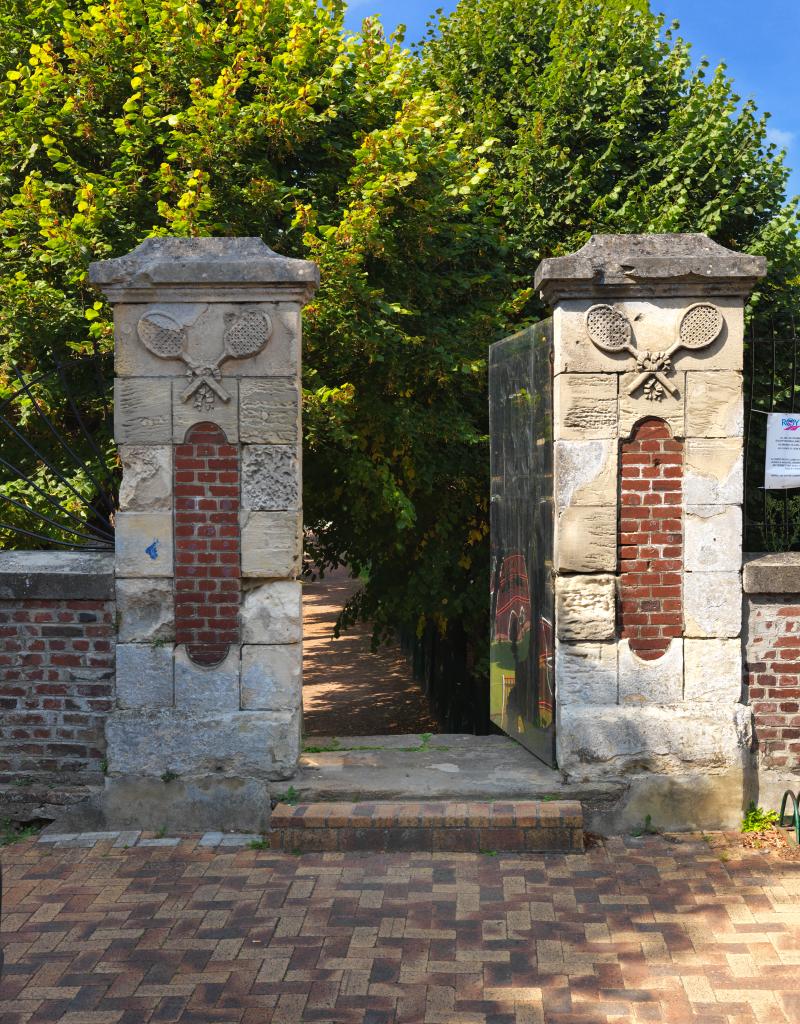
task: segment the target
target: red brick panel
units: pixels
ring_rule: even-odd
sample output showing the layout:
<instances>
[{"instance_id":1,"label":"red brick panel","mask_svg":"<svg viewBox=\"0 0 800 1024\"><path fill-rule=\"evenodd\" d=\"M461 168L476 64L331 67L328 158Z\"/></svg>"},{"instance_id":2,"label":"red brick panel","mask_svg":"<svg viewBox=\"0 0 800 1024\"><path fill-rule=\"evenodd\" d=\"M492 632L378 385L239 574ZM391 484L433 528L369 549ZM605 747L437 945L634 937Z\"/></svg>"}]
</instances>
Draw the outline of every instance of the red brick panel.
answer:
<instances>
[{"instance_id":1,"label":"red brick panel","mask_svg":"<svg viewBox=\"0 0 800 1024\"><path fill-rule=\"evenodd\" d=\"M114 689L114 604L98 600L17 600L0 601L0 782L33 780L46 781L54 775L64 784L97 781L101 776L105 750L104 719L112 708Z\"/></svg>"},{"instance_id":2,"label":"red brick panel","mask_svg":"<svg viewBox=\"0 0 800 1024\"><path fill-rule=\"evenodd\" d=\"M237 447L228 443L223 431L216 424L200 423L190 428L183 443L175 447L175 598L176 644L186 644L187 655L197 664L214 665L225 659L230 645L239 643L240 563L239 496L239 457Z\"/></svg>"},{"instance_id":3,"label":"red brick panel","mask_svg":"<svg viewBox=\"0 0 800 1024\"><path fill-rule=\"evenodd\" d=\"M622 443L620 474L619 586L621 636L628 639L631 650L645 660L655 660L666 652L671 638L683 636L682 584L683 544L681 512L683 469L683 442L672 439L666 422L656 418L648 418L637 424L630 441Z\"/></svg>"},{"instance_id":4,"label":"red brick panel","mask_svg":"<svg viewBox=\"0 0 800 1024\"><path fill-rule=\"evenodd\" d=\"M746 676L749 689L749 697L755 720L756 734L761 764L767 768L797 767L800 763L800 606L797 595L761 595L749 597L748 637L746 647Z\"/></svg>"}]
</instances>

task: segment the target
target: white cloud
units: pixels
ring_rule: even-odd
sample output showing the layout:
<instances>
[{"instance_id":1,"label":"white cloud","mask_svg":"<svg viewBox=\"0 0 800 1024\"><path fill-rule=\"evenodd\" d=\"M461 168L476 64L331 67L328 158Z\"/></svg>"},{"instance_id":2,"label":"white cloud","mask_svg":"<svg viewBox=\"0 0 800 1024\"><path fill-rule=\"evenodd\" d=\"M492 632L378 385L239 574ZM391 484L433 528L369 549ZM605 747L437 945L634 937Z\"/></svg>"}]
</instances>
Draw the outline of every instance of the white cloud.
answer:
<instances>
[{"instance_id":1,"label":"white cloud","mask_svg":"<svg viewBox=\"0 0 800 1024\"><path fill-rule=\"evenodd\" d=\"M795 133L790 131L785 131L778 128L769 128L767 132L767 138L768 142L773 143L781 149L790 149L795 141Z\"/></svg>"}]
</instances>

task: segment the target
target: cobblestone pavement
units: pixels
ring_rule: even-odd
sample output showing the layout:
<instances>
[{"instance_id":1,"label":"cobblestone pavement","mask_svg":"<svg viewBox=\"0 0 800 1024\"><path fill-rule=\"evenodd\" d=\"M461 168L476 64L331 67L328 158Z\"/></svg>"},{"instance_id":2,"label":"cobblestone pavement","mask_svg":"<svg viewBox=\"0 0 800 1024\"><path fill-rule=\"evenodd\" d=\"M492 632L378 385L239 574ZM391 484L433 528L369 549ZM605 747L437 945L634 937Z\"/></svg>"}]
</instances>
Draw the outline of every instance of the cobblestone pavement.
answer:
<instances>
[{"instance_id":1,"label":"cobblestone pavement","mask_svg":"<svg viewBox=\"0 0 800 1024\"><path fill-rule=\"evenodd\" d=\"M0 990L2 1024L136 1024L179 1021L183 1024L299 1022L556 1024L654 1021L711 1024L800 1021L800 863L699 837L612 839L582 855L281 854L242 846L248 837L197 836L166 845L142 845L157 837L132 834L45 842L30 840L2 850L6 891L1 934L7 962Z\"/></svg>"}]
</instances>

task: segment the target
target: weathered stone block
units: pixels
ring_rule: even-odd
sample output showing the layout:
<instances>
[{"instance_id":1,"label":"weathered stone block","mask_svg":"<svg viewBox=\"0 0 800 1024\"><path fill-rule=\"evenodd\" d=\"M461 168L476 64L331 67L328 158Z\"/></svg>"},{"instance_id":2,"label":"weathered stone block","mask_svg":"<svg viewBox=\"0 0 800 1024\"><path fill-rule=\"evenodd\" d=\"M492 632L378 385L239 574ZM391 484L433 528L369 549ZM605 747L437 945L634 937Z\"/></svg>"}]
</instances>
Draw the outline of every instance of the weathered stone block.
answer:
<instances>
[{"instance_id":1,"label":"weathered stone block","mask_svg":"<svg viewBox=\"0 0 800 1024\"><path fill-rule=\"evenodd\" d=\"M738 571L742 563L742 510L737 506L707 505L686 505L684 521L684 566L687 571Z\"/></svg>"},{"instance_id":2,"label":"weathered stone block","mask_svg":"<svg viewBox=\"0 0 800 1024\"><path fill-rule=\"evenodd\" d=\"M617 433L618 414L617 405L617 376L610 374L569 373L556 375L553 386L554 406L554 435L556 440L584 440L614 438Z\"/></svg>"},{"instance_id":3,"label":"weathered stone block","mask_svg":"<svg viewBox=\"0 0 800 1024\"><path fill-rule=\"evenodd\" d=\"M616 603L615 578L607 575L556 577L556 620L558 637L563 640L605 640L615 637L615 607Z\"/></svg>"},{"instance_id":4,"label":"weathered stone block","mask_svg":"<svg viewBox=\"0 0 800 1024\"><path fill-rule=\"evenodd\" d=\"M119 508L124 511L166 511L172 507L172 448L168 446L160 446L120 445L118 449L123 471L119 495Z\"/></svg>"},{"instance_id":5,"label":"weathered stone block","mask_svg":"<svg viewBox=\"0 0 800 1024\"><path fill-rule=\"evenodd\" d=\"M183 777L199 776L277 779L289 778L296 769L300 746L300 714L293 712L196 712L182 708L150 711L120 711L106 721L109 768L112 775L158 776L169 770Z\"/></svg>"},{"instance_id":6,"label":"weathered stone block","mask_svg":"<svg viewBox=\"0 0 800 1024\"><path fill-rule=\"evenodd\" d=\"M116 694L118 707L124 709L169 707L173 706L173 658L171 645L155 646L148 644L117 643L116 648Z\"/></svg>"},{"instance_id":7,"label":"weathered stone block","mask_svg":"<svg viewBox=\"0 0 800 1024\"><path fill-rule=\"evenodd\" d=\"M571 505L614 506L617 500L617 443L612 440L590 440L586 441L562 440L554 443L556 501L559 509Z\"/></svg>"},{"instance_id":8,"label":"weathered stone block","mask_svg":"<svg viewBox=\"0 0 800 1024\"><path fill-rule=\"evenodd\" d=\"M569 299L560 303L554 312L554 352L555 372L601 372L618 373L631 368L632 358L626 351L620 354L607 353L593 345L586 332L585 313L593 305L603 299L597 298ZM613 302L614 308L620 311L632 325L633 345L639 352L668 350L677 338L680 321L685 309L698 299L707 300L699 296L683 298L635 299ZM721 296L710 299L723 315L724 327L718 338L706 348L693 351L681 348L671 357L678 371L728 369L741 371L743 356L743 313L741 301Z\"/></svg>"},{"instance_id":9,"label":"weathered stone block","mask_svg":"<svg viewBox=\"0 0 800 1024\"><path fill-rule=\"evenodd\" d=\"M239 436L242 442L276 445L297 445L300 434L300 398L299 389L293 380L249 378L240 382L240 417Z\"/></svg>"},{"instance_id":10,"label":"weathered stone block","mask_svg":"<svg viewBox=\"0 0 800 1024\"><path fill-rule=\"evenodd\" d=\"M686 572L683 585L685 628L684 635L691 638L713 637L732 638L739 636L741 630L742 608L741 575L735 571L707 572Z\"/></svg>"},{"instance_id":11,"label":"weathered stone block","mask_svg":"<svg viewBox=\"0 0 800 1024\"><path fill-rule=\"evenodd\" d=\"M619 696L620 704L657 705L677 704L683 700L683 639L673 638L664 654L656 660L644 660L631 650L627 639L620 640L618 647Z\"/></svg>"},{"instance_id":12,"label":"weathered stone block","mask_svg":"<svg viewBox=\"0 0 800 1024\"><path fill-rule=\"evenodd\" d=\"M582 706L572 704L559 707L556 734L558 765L571 781L639 775L647 771L669 774L680 774L701 768L714 769L739 764L751 741L749 708L734 703L720 706L688 704L672 707L624 707Z\"/></svg>"},{"instance_id":13,"label":"weathered stone block","mask_svg":"<svg viewBox=\"0 0 800 1024\"><path fill-rule=\"evenodd\" d=\"M241 569L243 577L274 578L295 578L300 571L302 551L301 522L296 512L242 511L240 515L241 531Z\"/></svg>"},{"instance_id":14,"label":"weathered stone block","mask_svg":"<svg viewBox=\"0 0 800 1024\"><path fill-rule=\"evenodd\" d=\"M171 576L173 572L173 543L171 514L167 512L119 512L115 519L115 570L118 577L160 577Z\"/></svg>"},{"instance_id":15,"label":"weathered stone block","mask_svg":"<svg viewBox=\"0 0 800 1024\"><path fill-rule=\"evenodd\" d=\"M242 486L242 503L244 508L273 511L297 508L299 504L300 486L300 466L295 447L278 445L248 445L243 447Z\"/></svg>"},{"instance_id":16,"label":"weathered stone block","mask_svg":"<svg viewBox=\"0 0 800 1024\"><path fill-rule=\"evenodd\" d=\"M234 711L240 707L239 692L240 658L238 645L232 645L226 658L221 664L208 667L195 664L188 656L184 645L176 646L174 655L175 707L201 713L217 710L222 711Z\"/></svg>"},{"instance_id":17,"label":"weathered stone block","mask_svg":"<svg viewBox=\"0 0 800 1024\"><path fill-rule=\"evenodd\" d=\"M170 444L172 437L171 381L165 379L143 378L117 378L114 382L114 436L117 444L147 445Z\"/></svg>"},{"instance_id":18,"label":"weathered stone block","mask_svg":"<svg viewBox=\"0 0 800 1024\"><path fill-rule=\"evenodd\" d=\"M556 569L560 572L614 572L617 564L617 513L615 507L572 506L563 510L558 517L556 528Z\"/></svg>"},{"instance_id":19,"label":"weathered stone block","mask_svg":"<svg viewBox=\"0 0 800 1024\"><path fill-rule=\"evenodd\" d=\"M646 417L654 416L666 421L674 438L682 438L685 433L685 373L674 373L668 374L668 380L677 390L676 394L665 393L660 401L652 401L645 398L642 386L629 395L629 389L640 374L636 372L630 372L620 376L619 387L619 432L621 437L629 437L632 433L636 423Z\"/></svg>"},{"instance_id":20,"label":"weathered stone block","mask_svg":"<svg viewBox=\"0 0 800 1024\"><path fill-rule=\"evenodd\" d=\"M173 642L175 634L173 580L146 578L119 578L116 585L116 599L118 619L118 642L123 643Z\"/></svg>"},{"instance_id":21,"label":"weathered stone block","mask_svg":"<svg viewBox=\"0 0 800 1024\"><path fill-rule=\"evenodd\" d=\"M199 389L185 400L183 396L190 382L188 378L184 377L172 381L173 425L173 441L177 444L184 443L187 431L194 425L201 422L210 422L219 426L224 432L228 443L236 443L239 439L238 429L239 417L238 379L223 376L217 383L229 397L227 401L215 394L204 403Z\"/></svg>"},{"instance_id":22,"label":"weathered stone block","mask_svg":"<svg viewBox=\"0 0 800 1024\"><path fill-rule=\"evenodd\" d=\"M578 704L582 705L603 704L616 704L618 700L617 643L566 642L558 640L556 644L556 670L557 690L556 699L559 704Z\"/></svg>"},{"instance_id":23,"label":"weathered stone block","mask_svg":"<svg viewBox=\"0 0 800 1024\"><path fill-rule=\"evenodd\" d=\"M278 580L273 582L260 583L245 592L241 610L242 639L245 644L296 644L302 639L302 591L300 582L285 580Z\"/></svg>"},{"instance_id":24,"label":"weathered stone block","mask_svg":"<svg viewBox=\"0 0 800 1024\"><path fill-rule=\"evenodd\" d=\"M739 639L688 639L684 640L684 696L686 701L696 703L710 702L715 704L734 703L740 701L742 686L742 647Z\"/></svg>"},{"instance_id":25,"label":"weathered stone block","mask_svg":"<svg viewBox=\"0 0 800 1024\"><path fill-rule=\"evenodd\" d=\"M743 440L739 437L706 438L690 437L686 442L684 489L684 501L688 504L720 504L729 505L741 503L743 494Z\"/></svg>"},{"instance_id":26,"label":"weathered stone block","mask_svg":"<svg viewBox=\"0 0 800 1024\"><path fill-rule=\"evenodd\" d=\"M721 370L706 372L693 372L687 375L686 396L686 436L699 437L738 437L743 435L743 385L742 374L734 371Z\"/></svg>"},{"instance_id":27,"label":"weathered stone block","mask_svg":"<svg viewBox=\"0 0 800 1024\"><path fill-rule=\"evenodd\" d=\"M245 709L267 710L271 711L282 710L296 711L300 708L302 700L302 644L295 643L278 645L246 645L242 647L241 706Z\"/></svg>"}]
</instances>

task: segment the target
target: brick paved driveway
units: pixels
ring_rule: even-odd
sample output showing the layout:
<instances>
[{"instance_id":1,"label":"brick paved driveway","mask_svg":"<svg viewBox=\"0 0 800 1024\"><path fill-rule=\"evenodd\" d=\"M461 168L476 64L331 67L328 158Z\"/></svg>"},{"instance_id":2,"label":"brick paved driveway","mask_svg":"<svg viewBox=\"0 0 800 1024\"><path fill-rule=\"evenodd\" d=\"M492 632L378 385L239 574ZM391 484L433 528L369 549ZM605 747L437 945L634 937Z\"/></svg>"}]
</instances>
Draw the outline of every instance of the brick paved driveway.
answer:
<instances>
[{"instance_id":1,"label":"brick paved driveway","mask_svg":"<svg viewBox=\"0 0 800 1024\"><path fill-rule=\"evenodd\" d=\"M124 848L102 840L93 849L55 848L31 841L3 850L6 888L2 937L7 967L0 991L1 1024L61 1021L67 1024L266 1022L422 1022L427 1024L639 1021L702 1022L706 1024L800 1021L800 862L734 849L729 854L692 837L673 843L661 837L609 841L585 856L308 854L298 857L248 849L200 847L197 836L174 845Z\"/></svg>"}]
</instances>

